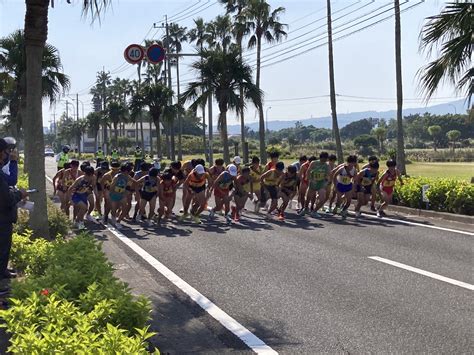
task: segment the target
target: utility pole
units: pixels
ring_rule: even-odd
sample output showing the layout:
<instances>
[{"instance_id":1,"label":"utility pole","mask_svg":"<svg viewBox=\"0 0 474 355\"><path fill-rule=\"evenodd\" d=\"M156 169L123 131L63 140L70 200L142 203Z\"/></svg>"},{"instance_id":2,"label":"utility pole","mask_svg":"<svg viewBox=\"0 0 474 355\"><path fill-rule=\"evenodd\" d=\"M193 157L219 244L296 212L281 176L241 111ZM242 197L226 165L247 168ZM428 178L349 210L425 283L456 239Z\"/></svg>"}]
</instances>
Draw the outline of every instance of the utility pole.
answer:
<instances>
[{"instance_id":1,"label":"utility pole","mask_svg":"<svg viewBox=\"0 0 474 355\"><path fill-rule=\"evenodd\" d=\"M209 96L208 101L208 112L209 132L209 140L208 138L209 144L209 161L212 166L213 160L213 125L212 102L212 98L213 97Z\"/></svg>"},{"instance_id":2,"label":"utility pole","mask_svg":"<svg viewBox=\"0 0 474 355\"><path fill-rule=\"evenodd\" d=\"M167 15L165 15L165 19L166 41L166 50L167 72L168 86L171 91L172 89L171 66L170 47L169 26L168 27ZM172 122L171 127L171 159L174 161L176 157L175 154L175 141L174 136L175 138L174 129L174 122ZM169 103L171 107L172 104L172 97L171 97Z\"/></svg>"},{"instance_id":3,"label":"utility pole","mask_svg":"<svg viewBox=\"0 0 474 355\"><path fill-rule=\"evenodd\" d=\"M333 53L332 32L331 5L331 0L327 0L327 17L328 39L329 70L330 88L330 99L332 119L332 123L333 133L335 137L336 145L336 152L339 163L343 163L343 157L341 141L337 119L335 86L334 67Z\"/></svg>"},{"instance_id":4,"label":"utility pole","mask_svg":"<svg viewBox=\"0 0 474 355\"><path fill-rule=\"evenodd\" d=\"M66 119L67 121L69 117L68 116L68 105L69 103L66 99Z\"/></svg>"},{"instance_id":5,"label":"utility pole","mask_svg":"<svg viewBox=\"0 0 474 355\"><path fill-rule=\"evenodd\" d=\"M78 94L76 94L76 121L79 120L79 103Z\"/></svg>"}]
</instances>

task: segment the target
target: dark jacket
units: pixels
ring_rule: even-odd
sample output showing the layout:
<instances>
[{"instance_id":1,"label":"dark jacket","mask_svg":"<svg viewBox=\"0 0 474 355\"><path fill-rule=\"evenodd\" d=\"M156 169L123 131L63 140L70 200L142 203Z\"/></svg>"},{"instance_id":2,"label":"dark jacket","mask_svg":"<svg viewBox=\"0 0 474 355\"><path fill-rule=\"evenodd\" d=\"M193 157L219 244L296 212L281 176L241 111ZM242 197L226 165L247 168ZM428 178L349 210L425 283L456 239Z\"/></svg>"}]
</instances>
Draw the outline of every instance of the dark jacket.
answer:
<instances>
[{"instance_id":1,"label":"dark jacket","mask_svg":"<svg viewBox=\"0 0 474 355\"><path fill-rule=\"evenodd\" d=\"M18 180L18 162L16 161L9 161L8 166L9 174L6 174L7 180L9 186L14 186L17 184Z\"/></svg>"},{"instance_id":2,"label":"dark jacket","mask_svg":"<svg viewBox=\"0 0 474 355\"><path fill-rule=\"evenodd\" d=\"M8 186L8 178L5 173L0 170L0 224L9 224L16 223L17 219L17 203L21 201L21 191L16 191L12 188Z\"/></svg>"}]
</instances>

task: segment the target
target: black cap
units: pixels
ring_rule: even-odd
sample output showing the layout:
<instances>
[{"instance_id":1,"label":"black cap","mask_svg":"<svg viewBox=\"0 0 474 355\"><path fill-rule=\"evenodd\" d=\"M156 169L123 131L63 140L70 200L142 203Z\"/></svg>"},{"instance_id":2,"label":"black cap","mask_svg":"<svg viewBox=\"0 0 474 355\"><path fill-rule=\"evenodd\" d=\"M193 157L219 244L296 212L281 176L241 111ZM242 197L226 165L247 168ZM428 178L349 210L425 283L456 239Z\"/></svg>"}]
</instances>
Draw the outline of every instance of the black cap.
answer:
<instances>
[{"instance_id":1,"label":"black cap","mask_svg":"<svg viewBox=\"0 0 474 355\"><path fill-rule=\"evenodd\" d=\"M7 142L2 138L0 138L0 152L6 150L8 147L9 146Z\"/></svg>"}]
</instances>

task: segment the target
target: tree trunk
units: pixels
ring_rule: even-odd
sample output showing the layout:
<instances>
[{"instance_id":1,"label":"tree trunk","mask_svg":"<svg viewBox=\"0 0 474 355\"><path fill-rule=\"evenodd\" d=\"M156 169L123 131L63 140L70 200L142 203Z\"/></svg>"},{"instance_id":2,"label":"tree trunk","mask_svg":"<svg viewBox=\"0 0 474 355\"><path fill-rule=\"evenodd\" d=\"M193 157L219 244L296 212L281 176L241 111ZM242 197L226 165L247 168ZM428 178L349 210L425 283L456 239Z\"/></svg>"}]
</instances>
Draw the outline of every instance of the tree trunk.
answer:
<instances>
[{"instance_id":1,"label":"tree trunk","mask_svg":"<svg viewBox=\"0 0 474 355\"><path fill-rule=\"evenodd\" d=\"M153 120L150 115L149 128L150 146L150 155L152 158L154 154L153 143L153 139L152 135L153 131Z\"/></svg>"},{"instance_id":2,"label":"tree trunk","mask_svg":"<svg viewBox=\"0 0 474 355\"><path fill-rule=\"evenodd\" d=\"M170 150L170 159L172 159L174 161L176 157L175 140L175 139L174 120L171 119L168 125L170 140L170 146L169 144Z\"/></svg>"},{"instance_id":3,"label":"tree trunk","mask_svg":"<svg viewBox=\"0 0 474 355\"><path fill-rule=\"evenodd\" d=\"M204 153L206 161L208 161L210 165L212 165L212 161L209 160L208 149L207 151L206 142L206 133L205 114L205 107L203 104L202 109L202 116L203 134L202 138L203 140L203 145Z\"/></svg>"},{"instance_id":4,"label":"tree trunk","mask_svg":"<svg viewBox=\"0 0 474 355\"><path fill-rule=\"evenodd\" d=\"M220 128L221 138L223 146L223 158L226 164L229 164L230 162L229 145L228 141L227 124L227 113L226 111L221 109L220 114L220 120L221 126Z\"/></svg>"},{"instance_id":5,"label":"tree trunk","mask_svg":"<svg viewBox=\"0 0 474 355\"><path fill-rule=\"evenodd\" d=\"M213 159L213 123L212 100L212 96L210 95L208 99L208 108L209 136L209 160L212 165Z\"/></svg>"},{"instance_id":6,"label":"tree trunk","mask_svg":"<svg viewBox=\"0 0 474 355\"><path fill-rule=\"evenodd\" d=\"M97 135L98 137L98 132L96 131L94 135L94 144L95 150L94 154L98 149L98 142Z\"/></svg>"},{"instance_id":7,"label":"tree trunk","mask_svg":"<svg viewBox=\"0 0 474 355\"><path fill-rule=\"evenodd\" d=\"M138 122L139 121L135 122L135 146L138 146L138 130L139 130L138 126Z\"/></svg>"},{"instance_id":8,"label":"tree trunk","mask_svg":"<svg viewBox=\"0 0 474 355\"><path fill-rule=\"evenodd\" d=\"M328 37L328 45L329 67L330 93L330 99L332 119L333 133L336 143L336 152L339 163L343 163L343 156L342 147L337 117L336 102L335 82L334 71L333 51L332 36L332 30L331 7L331 1L327 0L327 15Z\"/></svg>"},{"instance_id":9,"label":"tree trunk","mask_svg":"<svg viewBox=\"0 0 474 355\"><path fill-rule=\"evenodd\" d=\"M114 125L114 135L115 141L114 143L115 147L113 148L117 148L118 142L118 123L116 123L112 124Z\"/></svg>"},{"instance_id":10,"label":"tree trunk","mask_svg":"<svg viewBox=\"0 0 474 355\"><path fill-rule=\"evenodd\" d=\"M168 122L164 131L165 131L165 136L166 148L166 153L167 159L171 159L171 143L170 139L171 129L170 123Z\"/></svg>"},{"instance_id":11,"label":"tree trunk","mask_svg":"<svg viewBox=\"0 0 474 355\"><path fill-rule=\"evenodd\" d=\"M42 115L42 60L45 43L47 39L48 23L48 12L49 0L26 0L25 31L26 66L26 85L28 89L26 100L26 114L23 120L23 124L25 140L25 156L29 156L29 177L28 179L29 187L38 189L38 193L31 195L30 199L35 203L35 207L32 213L30 213L30 226L37 235L45 238L49 238L49 228L48 223L44 152L43 154L44 141Z\"/></svg>"},{"instance_id":12,"label":"tree trunk","mask_svg":"<svg viewBox=\"0 0 474 355\"><path fill-rule=\"evenodd\" d=\"M157 139L157 156L158 158L162 158L161 139L160 119L159 117L156 121L155 119L155 124Z\"/></svg>"},{"instance_id":13,"label":"tree trunk","mask_svg":"<svg viewBox=\"0 0 474 355\"><path fill-rule=\"evenodd\" d=\"M145 148L144 131L143 126L143 119L141 114L139 115L140 123L140 131L142 146L142 152L144 153L146 151Z\"/></svg>"},{"instance_id":14,"label":"tree trunk","mask_svg":"<svg viewBox=\"0 0 474 355\"><path fill-rule=\"evenodd\" d=\"M259 113L259 138L260 156L260 160L262 164L266 164L267 160L267 157L265 141L265 124L263 107L263 103L258 109ZM260 76L261 54L261 35L257 37L257 58L256 85L259 90L260 88Z\"/></svg>"},{"instance_id":15,"label":"tree trunk","mask_svg":"<svg viewBox=\"0 0 474 355\"><path fill-rule=\"evenodd\" d=\"M243 161L244 163L248 163L248 155L246 150L245 149L245 120L244 115L245 117L244 106L244 89L241 85L239 94L240 94L240 113L241 135L241 141L242 153ZM238 45L240 58L242 61L242 37L240 37L238 41ZM242 10L239 10L239 14L240 12Z\"/></svg>"},{"instance_id":16,"label":"tree trunk","mask_svg":"<svg viewBox=\"0 0 474 355\"><path fill-rule=\"evenodd\" d=\"M403 121L403 95L402 78L401 55L401 31L400 8L399 0L394 0L395 18L395 45L396 67L397 105L397 166L402 174L406 174L404 142Z\"/></svg>"}]
</instances>

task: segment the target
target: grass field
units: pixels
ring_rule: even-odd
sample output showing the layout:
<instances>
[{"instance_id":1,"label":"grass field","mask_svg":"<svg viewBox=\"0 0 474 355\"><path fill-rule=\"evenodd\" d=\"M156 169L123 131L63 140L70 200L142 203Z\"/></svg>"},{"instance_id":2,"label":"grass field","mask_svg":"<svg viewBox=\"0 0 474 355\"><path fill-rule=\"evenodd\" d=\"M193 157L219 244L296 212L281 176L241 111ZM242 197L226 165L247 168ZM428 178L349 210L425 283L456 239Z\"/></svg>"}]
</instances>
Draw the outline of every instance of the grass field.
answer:
<instances>
[{"instance_id":1,"label":"grass field","mask_svg":"<svg viewBox=\"0 0 474 355\"><path fill-rule=\"evenodd\" d=\"M440 163L418 162L414 162L406 166L407 172L410 176L437 177L444 178L456 178L471 181L471 178L474 177L474 163L461 162L457 163L449 162Z\"/></svg>"}]
</instances>

